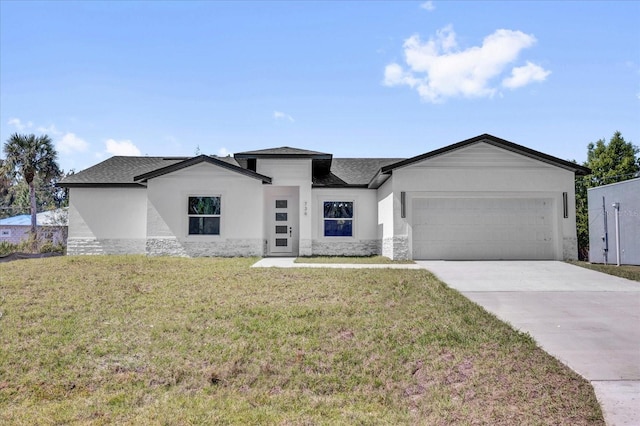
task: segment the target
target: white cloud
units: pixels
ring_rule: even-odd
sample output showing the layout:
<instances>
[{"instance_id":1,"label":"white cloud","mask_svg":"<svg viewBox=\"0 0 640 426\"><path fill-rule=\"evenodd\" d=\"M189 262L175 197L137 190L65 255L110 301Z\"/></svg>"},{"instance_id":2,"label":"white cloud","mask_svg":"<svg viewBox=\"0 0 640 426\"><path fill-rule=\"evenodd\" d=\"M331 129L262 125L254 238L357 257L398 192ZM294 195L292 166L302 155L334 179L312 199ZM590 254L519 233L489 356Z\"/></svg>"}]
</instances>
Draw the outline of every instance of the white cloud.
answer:
<instances>
[{"instance_id":1,"label":"white cloud","mask_svg":"<svg viewBox=\"0 0 640 426\"><path fill-rule=\"evenodd\" d=\"M74 134L69 132L64 135L56 145L58 151L66 154L70 154L74 152L85 152L88 148L88 143Z\"/></svg>"},{"instance_id":2,"label":"white cloud","mask_svg":"<svg viewBox=\"0 0 640 426\"><path fill-rule=\"evenodd\" d=\"M16 128L18 131L22 131L33 126L33 123L30 121L26 123L22 123L21 119L16 118L12 118L8 120L7 124L12 126Z\"/></svg>"},{"instance_id":3,"label":"white cloud","mask_svg":"<svg viewBox=\"0 0 640 426\"><path fill-rule=\"evenodd\" d=\"M42 126L37 126L36 130L42 133L51 134L55 136L60 135L63 133L59 131L54 124L49 125L51 126L46 127Z\"/></svg>"},{"instance_id":4,"label":"white cloud","mask_svg":"<svg viewBox=\"0 0 640 426\"><path fill-rule=\"evenodd\" d=\"M541 82L545 80L547 76L552 73L537 65L528 61L526 65L521 67L516 67L512 69L510 77L504 79L502 83L503 86L511 89L515 89L529 84L533 82Z\"/></svg>"},{"instance_id":5,"label":"white cloud","mask_svg":"<svg viewBox=\"0 0 640 426\"><path fill-rule=\"evenodd\" d=\"M435 6L433 2L434 1L425 1L427 2L423 2L419 7L428 11L432 11L435 10Z\"/></svg>"},{"instance_id":6,"label":"white cloud","mask_svg":"<svg viewBox=\"0 0 640 426\"><path fill-rule=\"evenodd\" d=\"M536 43L535 37L519 31L500 29L484 38L482 45L463 49L459 49L454 28L450 25L437 31L435 36L423 43L419 35L414 35L405 40L403 47L407 69L396 63L386 65L383 83L388 86L406 85L416 90L424 101L436 103L441 102L450 97L492 97L498 92L491 82L507 70L509 65L517 59L520 52ZM513 68L512 78L519 77L512 82L503 84L516 84L524 80L526 85L531 82L544 80L549 72L534 64L527 63L525 67ZM524 79L528 74L529 80Z\"/></svg>"},{"instance_id":7,"label":"white cloud","mask_svg":"<svg viewBox=\"0 0 640 426\"><path fill-rule=\"evenodd\" d=\"M225 147L223 147L219 149L217 155L219 157L225 157L231 154Z\"/></svg>"},{"instance_id":8,"label":"white cloud","mask_svg":"<svg viewBox=\"0 0 640 426\"><path fill-rule=\"evenodd\" d=\"M273 114L273 118L277 120L287 120L291 122L294 122L294 120L292 116L283 112L279 111L274 111Z\"/></svg>"},{"instance_id":9,"label":"white cloud","mask_svg":"<svg viewBox=\"0 0 640 426\"><path fill-rule=\"evenodd\" d=\"M105 142L106 146L106 152L112 155L125 156L141 156L141 151L129 140L124 140L118 141L113 139L109 139Z\"/></svg>"},{"instance_id":10,"label":"white cloud","mask_svg":"<svg viewBox=\"0 0 640 426\"><path fill-rule=\"evenodd\" d=\"M414 77L411 73L405 72L401 66L395 63L391 63L385 67L385 75L384 84L388 86L403 85L407 85L413 88L414 87L419 84L419 80Z\"/></svg>"},{"instance_id":11,"label":"white cloud","mask_svg":"<svg viewBox=\"0 0 640 426\"><path fill-rule=\"evenodd\" d=\"M22 131L35 128L36 132L47 134L51 136L61 136L63 133L57 129L54 123L47 127L43 126L35 126L33 121L23 122L18 118L12 118L8 120L7 124L15 127L18 131Z\"/></svg>"}]
</instances>

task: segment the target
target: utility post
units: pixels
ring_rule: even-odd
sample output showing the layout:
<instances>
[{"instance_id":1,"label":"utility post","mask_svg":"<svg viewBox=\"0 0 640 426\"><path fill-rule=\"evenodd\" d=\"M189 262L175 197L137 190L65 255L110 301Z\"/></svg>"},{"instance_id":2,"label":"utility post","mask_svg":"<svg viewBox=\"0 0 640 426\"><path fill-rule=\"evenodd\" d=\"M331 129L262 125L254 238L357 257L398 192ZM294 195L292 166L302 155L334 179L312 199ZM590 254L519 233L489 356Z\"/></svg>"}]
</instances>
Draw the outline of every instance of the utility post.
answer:
<instances>
[{"instance_id":1,"label":"utility post","mask_svg":"<svg viewBox=\"0 0 640 426\"><path fill-rule=\"evenodd\" d=\"M612 206L614 207L615 211L615 223L616 245L616 254L617 266L620 266L620 238L619 215L619 210L620 206L619 202L615 202Z\"/></svg>"}]
</instances>

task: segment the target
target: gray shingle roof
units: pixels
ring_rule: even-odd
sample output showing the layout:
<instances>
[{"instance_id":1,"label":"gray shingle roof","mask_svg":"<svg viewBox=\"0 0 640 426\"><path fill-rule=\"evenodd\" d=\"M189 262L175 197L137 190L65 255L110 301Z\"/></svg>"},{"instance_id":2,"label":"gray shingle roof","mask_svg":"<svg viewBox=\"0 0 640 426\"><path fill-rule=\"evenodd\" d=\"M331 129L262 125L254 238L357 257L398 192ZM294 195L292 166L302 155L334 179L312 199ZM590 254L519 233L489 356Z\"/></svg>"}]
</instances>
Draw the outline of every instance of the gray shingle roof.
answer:
<instances>
[{"instance_id":1,"label":"gray shingle roof","mask_svg":"<svg viewBox=\"0 0 640 426\"><path fill-rule=\"evenodd\" d=\"M63 187L82 186L100 186L104 185L113 186L124 186L129 185L138 186L139 184L134 181L134 177L148 173L158 169L179 163L188 159L190 157L144 157L114 156L102 162L63 179L58 185ZM217 159L233 165L238 166L238 164L233 157L216 157Z\"/></svg>"},{"instance_id":2,"label":"gray shingle roof","mask_svg":"<svg viewBox=\"0 0 640 426\"><path fill-rule=\"evenodd\" d=\"M133 178L149 174L163 168L176 165L186 160L186 157L140 157L114 156L94 166L67 177L59 185L64 187L83 186L117 186L140 185ZM330 174L314 177L313 186L366 186L375 174L384 166L392 164L402 160L397 158L337 158L332 161ZM215 158L238 167L238 162L232 157L217 157Z\"/></svg>"},{"instance_id":3,"label":"gray shingle roof","mask_svg":"<svg viewBox=\"0 0 640 426\"><path fill-rule=\"evenodd\" d=\"M313 185L317 187L326 186L342 186L349 185L366 186L382 167L404 160L401 158L334 158L331 165L331 170L330 174L322 176L314 176L313 181Z\"/></svg>"},{"instance_id":4,"label":"gray shingle roof","mask_svg":"<svg viewBox=\"0 0 640 426\"><path fill-rule=\"evenodd\" d=\"M168 160L163 157L137 157L115 156L104 161L89 168L67 177L60 182L60 186L69 186L93 184L108 184L112 185L135 184L133 177L142 174L185 160L176 158Z\"/></svg>"},{"instance_id":5,"label":"gray shingle roof","mask_svg":"<svg viewBox=\"0 0 640 426\"><path fill-rule=\"evenodd\" d=\"M281 156L294 157L296 156L301 157L317 157L319 156L331 158L331 154L295 148L284 146L286 147L282 147L242 152L234 154L235 157L243 158L250 157L272 156L275 157Z\"/></svg>"},{"instance_id":6,"label":"gray shingle roof","mask_svg":"<svg viewBox=\"0 0 640 426\"><path fill-rule=\"evenodd\" d=\"M402 167L458 149L477 142L485 142L560 167L571 170L580 175L590 173L589 169L578 165L486 134L478 136L425 154L407 159L397 158L332 158L331 154L288 147L283 147L238 153L233 157L211 157L218 161L223 161L233 166L231 170L239 167L261 178L265 177L246 169L247 158L312 158L314 163L313 187L332 187L355 186L377 188L392 174L393 170ZM159 169L173 171L172 166L182 162L187 166L191 164L188 157L128 157L116 156L64 179L59 185L63 187L84 186L134 186L141 185L133 179L137 176L154 176Z\"/></svg>"}]
</instances>

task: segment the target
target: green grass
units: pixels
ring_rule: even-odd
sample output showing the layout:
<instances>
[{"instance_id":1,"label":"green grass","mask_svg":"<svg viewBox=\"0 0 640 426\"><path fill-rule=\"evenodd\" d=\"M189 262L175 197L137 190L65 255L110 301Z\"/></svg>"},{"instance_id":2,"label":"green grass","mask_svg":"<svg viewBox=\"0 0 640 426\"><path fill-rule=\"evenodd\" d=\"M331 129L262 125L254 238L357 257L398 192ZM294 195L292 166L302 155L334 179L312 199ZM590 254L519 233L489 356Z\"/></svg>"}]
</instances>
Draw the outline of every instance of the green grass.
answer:
<instances>
[{"instance_id":1,"label":"green grass","mask_svg":"<svg viewBox=\"0 0 640 426\"><path fill-rule=\"evenodd\" d=\"M22 425L41 424L285 424L382 424L603 425L602 415L590 384L536 346L528 335L516 332L422 270L376 270L248 268L256 259L194 259L100 256L51 258L0 263L0 424Z\"/></svg>"},{"instance_id":2,"label":"green grass","mask_svg":"<svg viewBox=\"0 0 640 426\"><path fill-rule=\"evenodd\" d=\"M623 265L619 266L613 265L596 264L592 264L587 262L577 261L568 261L569 263L589 269L632 280L640 281L640 266L632 265Z\"/></svg>"},{"instance_id":3,"label":"green grass","mask_svg":"<svg viewBox=\"0 0 640 426\"><path fill-rule=\"evenodd\" d=\"M391 260L390 258L382 256L311 256L309 257L300 257L295 259L294 263L332 264L414 264L415 262L408 260Z\"/></svg>"}]
</instances>

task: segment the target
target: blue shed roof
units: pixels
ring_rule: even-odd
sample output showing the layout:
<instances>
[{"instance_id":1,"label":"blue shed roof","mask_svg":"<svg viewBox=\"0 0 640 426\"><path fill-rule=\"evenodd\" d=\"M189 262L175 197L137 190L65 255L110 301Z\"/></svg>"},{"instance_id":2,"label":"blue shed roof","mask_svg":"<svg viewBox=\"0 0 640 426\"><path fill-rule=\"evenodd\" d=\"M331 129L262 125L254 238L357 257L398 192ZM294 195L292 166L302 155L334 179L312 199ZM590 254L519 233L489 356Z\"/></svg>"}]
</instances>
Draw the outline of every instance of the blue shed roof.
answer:
<instances>
[{"instance_id":1,"label":"blue shed roof","mask_svg":"<svg viewBox=\"0 0 640 426\"><path fill-rule=\"evenodd\" d=\"M29 226L31 223L31 217L30 215L22 214L24 215L19 215L2 219L0 219L0 225L22 226L23 225Z\"/></svg>"},{"instance_id":2,"label":"blue shed roof","mask_svg":"<svg viewBox=\"0 0 640 426\"><path fill-rule=\"evenodd\" d=\"M67 226L67 215L66 208L60 209L37 213L36 218L37 222L37 226ZM31 215L26 214L0 219L0 226L31 226Z\"/></svg>"}]
</instances>

